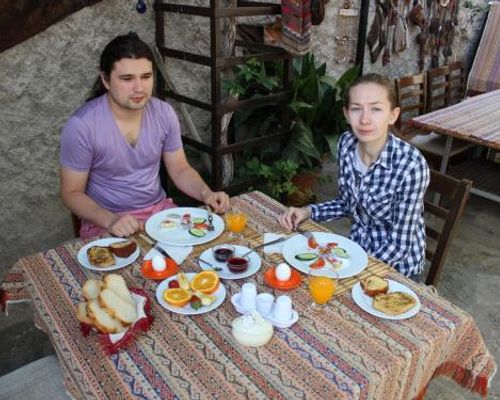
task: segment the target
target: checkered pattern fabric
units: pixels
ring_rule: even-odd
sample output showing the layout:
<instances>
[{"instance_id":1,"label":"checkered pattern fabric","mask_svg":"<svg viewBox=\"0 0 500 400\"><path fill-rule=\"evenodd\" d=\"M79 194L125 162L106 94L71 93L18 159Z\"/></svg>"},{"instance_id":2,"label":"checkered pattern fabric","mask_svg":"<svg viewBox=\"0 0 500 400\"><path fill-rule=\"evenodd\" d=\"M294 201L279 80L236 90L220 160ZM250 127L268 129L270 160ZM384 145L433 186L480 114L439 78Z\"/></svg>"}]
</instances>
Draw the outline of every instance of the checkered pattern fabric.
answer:
<instances>
[{"instance_id":1,"label":"checkered pattern fabric","mask_svg":"<svg viewBox=\"0 0 500 400\"><path fill-rule=\"evenodd\" d=\"M361 245L369 254L391 265L406 276L418 274L422 271L424 265L425 245L425 228L423 216L423 198L430 179L429 169L425 160L418 150L409 144L391 134L377 161L372 164L364 176L354 168L358 141L352 133L346 132L340 137L338 150L339 170L338 182L340 196L330 201L310 206L312 210L312 219L316 221L326 221L349 216L353 222L350 238Z\"/></svg>"}]
</instances>

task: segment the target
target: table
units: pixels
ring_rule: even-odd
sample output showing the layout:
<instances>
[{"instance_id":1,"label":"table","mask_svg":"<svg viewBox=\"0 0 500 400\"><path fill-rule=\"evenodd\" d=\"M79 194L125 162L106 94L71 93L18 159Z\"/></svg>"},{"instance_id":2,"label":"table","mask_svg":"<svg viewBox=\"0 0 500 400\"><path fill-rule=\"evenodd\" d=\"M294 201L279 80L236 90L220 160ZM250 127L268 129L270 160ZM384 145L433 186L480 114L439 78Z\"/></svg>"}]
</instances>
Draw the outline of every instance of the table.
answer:
<instances>
[{"instance_id":1,"label":"table","mask_svg":"<svg viewBox=\"0 0 500 400\"><path fill-rule=\"evenodd\" d=\"M50 337L61 363L66 386L76 399L124 399L128 398L161 399L176 398L207 399L211 398L226 399L397 399L422 398L432 376L446 374L464 386L485 395L496 366L471 315L438 296L433 290L409 280L379 261L370 258L366 274L386 275L411 287L420 297L422 309L415 317L400 322L379 319L361 310L353 301L349 290L356 278L344 279L329 311L322 314L312 314L307 311L309 299L305 285L288 293L300 315L299 321L289 329L276 329L273 338L266 346L259 348L244 348L231 337L231 321L238 315L229 301L230 295L239 291L242 284L249 280L257 284L259 292L271 290L263 285L262 272L281 258L274 254L257 274L247 279L224 282L229 296L218 309L206 314L190 317L167 312L156 301L152 300L153 326L125 350L110 356L105 354L95 333L83 338L74 311L75 304L82 300L81 287L87 278L98 275L79 266L74 257L85 242L76 239L48 251L23 258L17 262L4 280L3 288L13 296L11 300L31 299L36 317L36 322ZM284 210L283 206L258 191L236 197L230 201L249 212L249 225L243 234L251 244L261 241L263 232L278 231L277 218ZM130 287L143 287L153 300L157 283L142 278L139 273L139 262L120 271ZM193 258L212 244L198 246L181 267L185 270L197 270ZM327 230L309 221L304 227L308 230Z\"/></svg>"},{"instance_id":2,"label":"table","mask_svg":"<svg viewBox=\"0 0 500 400\"><path fill-rule=\"evenodd\" d=\"M500 150L500 89L480 95L468 98L460 103L426 114L411 119L408 123L413 126L431 132L435 132L446 136L445 148L439 172L446 173L453 138L459 138L483 146L496 151ZM490 160L482 160L474 159L465 161L462 165L449 169L450 174L460 178L470 178L474 184L471 192L500 203L500 165Z\"/></svg>"}]
</instances>

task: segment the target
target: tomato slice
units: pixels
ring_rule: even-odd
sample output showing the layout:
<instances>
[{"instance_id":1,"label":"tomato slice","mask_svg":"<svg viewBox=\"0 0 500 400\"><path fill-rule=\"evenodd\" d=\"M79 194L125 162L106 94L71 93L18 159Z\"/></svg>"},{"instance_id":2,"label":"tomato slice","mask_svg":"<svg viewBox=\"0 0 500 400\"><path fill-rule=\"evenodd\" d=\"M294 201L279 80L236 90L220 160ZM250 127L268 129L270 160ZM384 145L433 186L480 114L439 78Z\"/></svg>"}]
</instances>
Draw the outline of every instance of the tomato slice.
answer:
<instances>
[{"instance_id":1,"label":"tomato slice","mask_svg":"<svg viewBox=\"0 0 500 400\"><path fill-rule=\"evenodd\" d=\"M327 247L331 249L332 249L338 246L338 243L334 242L329 242L331 243L327 243Z\"/></svg>"},{"instance_id":2,"label":"tomato slice","mask_svg":"<svg viewBox=\"0 0 500 400\"><path fill-rule=\"evenodd\" d=\"M208 224L206 223L199 223L197 224L193 224L193 228L195 228L203 230L207 230L208 228Z\"/></svg>"},{"instance_id":3,"label":"tomato slice","mask_svg":"<svg viewBox=\"0 0 500 400\"><path fill-rule=\"evenodd\" d=\"M318 244L316 240L312 237L310 237L307 242L309 247L313 249L317 248L318 246Z\"/></svg>"},{"instance_id":4,"label":"tomato slice","mask_svg":"<svg viewBox=\"0 0 500 400\"><path fill-rule=\"evenodd\" d=\"M325 266L325 260L321 258L318 258L316 261L310 264L310 268L314 269L323 268L321 267Z\"/></svg>"}]
</instances>

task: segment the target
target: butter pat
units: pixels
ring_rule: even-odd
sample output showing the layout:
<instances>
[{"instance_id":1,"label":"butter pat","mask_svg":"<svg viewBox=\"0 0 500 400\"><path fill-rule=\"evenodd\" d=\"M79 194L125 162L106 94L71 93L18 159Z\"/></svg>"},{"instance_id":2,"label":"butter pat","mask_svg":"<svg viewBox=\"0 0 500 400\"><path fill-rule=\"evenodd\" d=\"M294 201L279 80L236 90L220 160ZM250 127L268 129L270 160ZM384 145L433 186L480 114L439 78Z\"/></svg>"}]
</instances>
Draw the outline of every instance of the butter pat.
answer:
<instances>
[{"instance_id":1,"label":"butter pat","mask_svg":"<svg viewBox=\"0 0 500 400\"><path fill-rule=\"evenodd\" d=\"M232 332L235 339L242 345L252 347L257 347L265 345L271 338L273 334L273 325L262 317L256 310L251 313L237 318L232 323Z\"/></svg>"}]
</instances>

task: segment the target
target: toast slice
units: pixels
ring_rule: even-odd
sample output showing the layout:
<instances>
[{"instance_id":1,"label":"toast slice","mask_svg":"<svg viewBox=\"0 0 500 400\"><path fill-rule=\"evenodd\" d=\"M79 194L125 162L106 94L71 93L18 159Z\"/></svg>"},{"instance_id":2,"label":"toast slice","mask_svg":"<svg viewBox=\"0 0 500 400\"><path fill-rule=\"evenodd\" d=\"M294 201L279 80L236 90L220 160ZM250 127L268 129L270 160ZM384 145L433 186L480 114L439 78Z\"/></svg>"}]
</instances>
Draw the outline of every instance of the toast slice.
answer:
<instances>
[{"instance_id":1,"label":"toast slice","mask_svg":"<svg viewBox=\"0 0 500 400\"><path fill-rule=\"evenodd\" d=\"M379 294L387 293L389 288L389 284L387 280L374 275L372 275L365 279L360 282L362 288L365 294L371 297L373 297Z\"/></svg>"},{"instance_id":2,"label":"toast slice","mask_svg":"<svg viewBox=\"0 0 500 400\"><path fill-rule=\"evenodd\" d=\"M119 297L126 301L135 307L135 303L131 293L127 287L125 281L121 275L115 274L107 274L103 279L103 289L109 289L116 293Z\"/></svg>"},{"instance_id":3,"label":"toast slice","mask_svg":"<svg viewBox=\"0 0 500 400\"><path fill-rule=\"evenodd\" d=\"M136 250L137 246L135 242L131 240L126 240L118 242L115 243L111 243L109 246L110 251L116 256L122 258L126 258L130 256Z\"/></svg>"},{"instance_id":4,"label":"toast slice","mask_svg":"<svg viewBox=\"0 0 500 400\"><path fill-rule=\"evenodd\" d=\"M77 306L77 318L80 322L92 325L92 320L88 317L86 306L87 308L87 304L83 302L80 302Z\"/></svg>"},{"instance_id":5,"label":"toast slice","mask_svg":"<svg viewBox=\"0 0 500 400\"><path fill-rule=\"evenodd\" d=\"M82 288L82 292L84 297L87 301L94 300L96 300L98 296L101 289L101 282L98 280L94 279L90 279L85 282L85 283Z\"/></svg>"},{"instance_id":6,"label":"toast slice","mask_svg":"<svg viewBox=\"0 0 500 400\"><path fill-rule=\"evenodd\" d=\"M103 307L110 317L118 319L122 324L126 325L130 325L136 320L138 316L136 307L128 302L122 298L112 290L106 288L102 290L98 297L99 304Z\"/></svg>"},{"instance_id":7,"label":"toast slice","mask_svg":"<svg viewBox=\"0 0 500 400\"><path fill-rule=\"evenodd\" d=\"M113 254L108 247L98 246L91 246L87 251L87 255L90 263L95 266L100 268L113 266L117 263Z\"/></svg>"},{"instance_id":8,"label":"toast slice","mask_svg":"<svg viewBox=\"0 0 500 400\"><path fill-rule=\"evenodd\" d=\"M404 313L408 311L414 307L417 302L415 298L411 295L407 293L401 292L393 292L385 294L380 294L374 297L373 303L373 307L377 310L389 315L399 315Z\"/></svg>"},{"instance_id":9,"label":"toast slice","mask_svg":"<svg viewBox=\"0 0 500 400\"><path fill-rule=\"evenodd\" d=\"M92 323L97 329L103 333L116 333L123 332L126 328L116 319L112 317L102 308L97 300L92 300L87 303L87 313Z\"/></svg>"}]
</instances>

